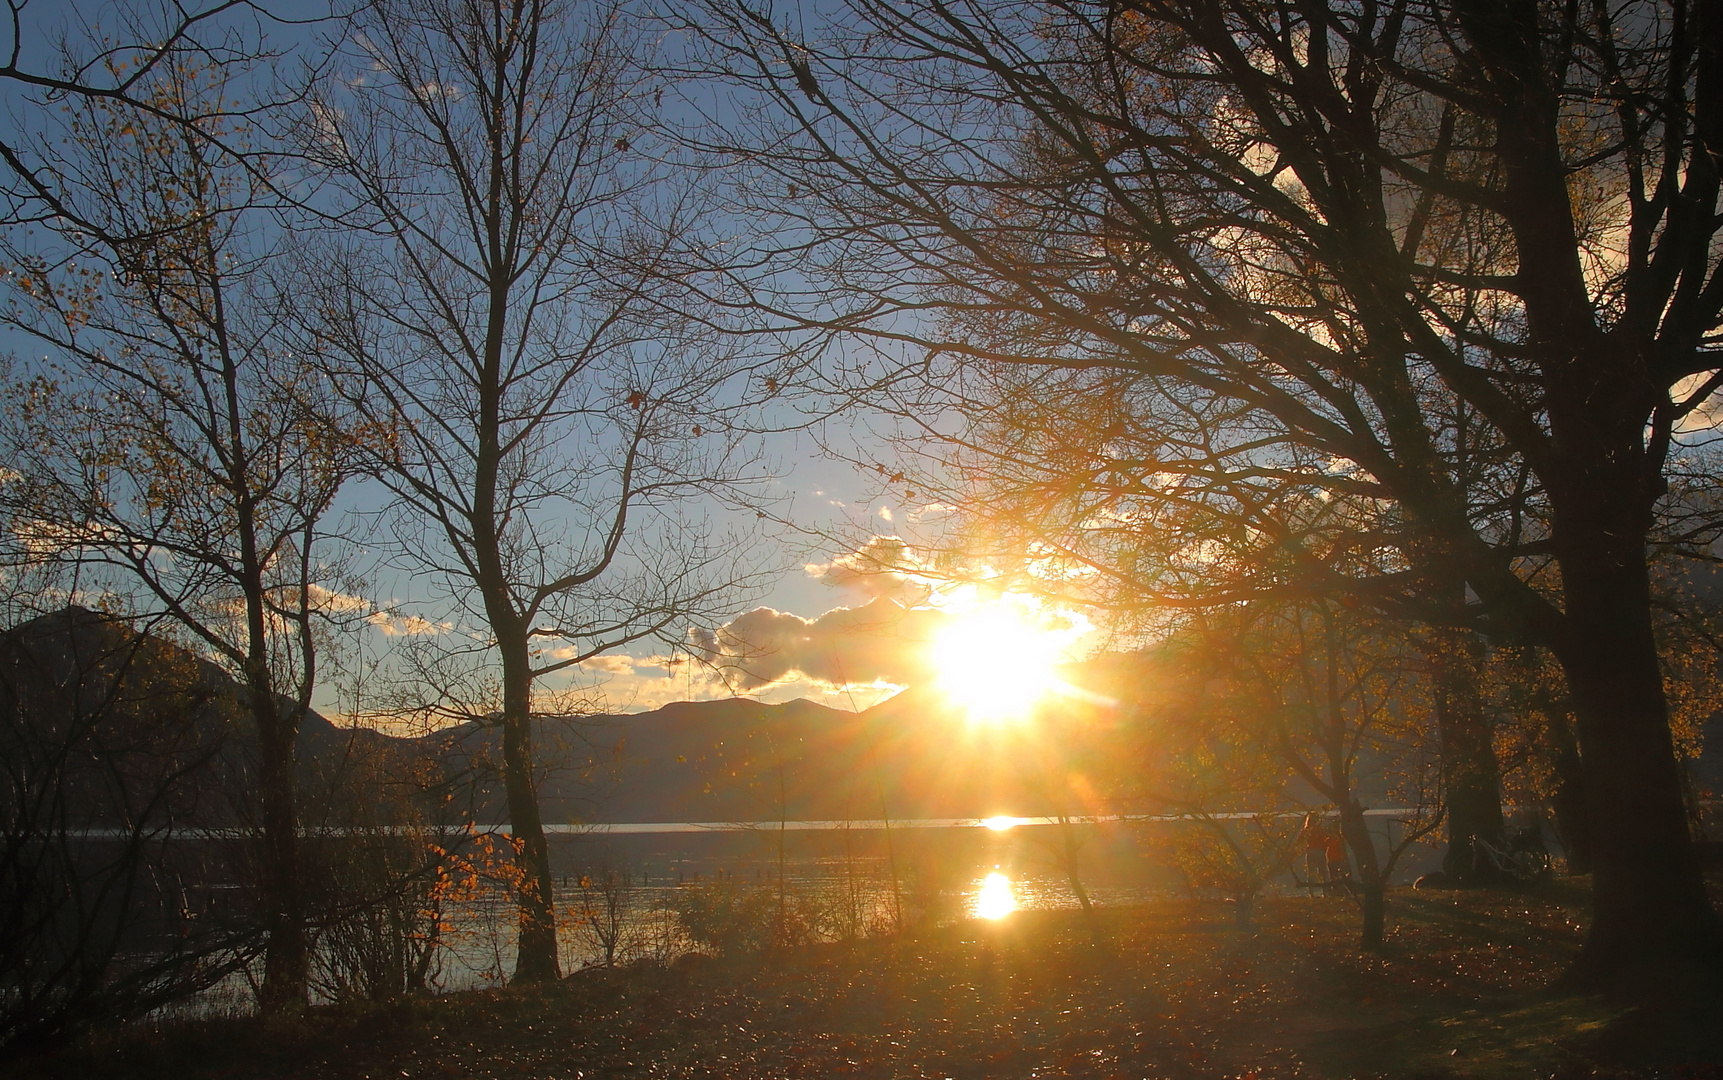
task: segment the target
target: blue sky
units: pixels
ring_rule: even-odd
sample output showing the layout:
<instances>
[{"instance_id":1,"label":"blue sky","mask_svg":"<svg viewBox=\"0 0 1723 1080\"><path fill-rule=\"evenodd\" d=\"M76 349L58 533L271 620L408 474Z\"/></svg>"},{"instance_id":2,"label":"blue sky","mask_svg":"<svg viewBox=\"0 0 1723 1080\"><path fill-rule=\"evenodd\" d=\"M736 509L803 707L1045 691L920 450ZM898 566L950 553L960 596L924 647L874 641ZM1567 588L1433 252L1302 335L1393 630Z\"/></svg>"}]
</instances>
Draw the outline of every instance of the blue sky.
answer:
<instances>
[{"instance_id":1,"label":"blue sky","mask_svg":"<svg viewBox=\"0 0 1723 1080\"><path fill-rule=\"evenodd\" d=\"M838 607L862 604L874 598L862 591L825 584L802 565L830 563L874 535L915 537L921 528L937 527L941 511L898 501L872 475L821 451L822 441L864 458L875 459L864 418L854 416L830 420L816 433L805 430L765 436L765 456L775 463L776 478L767 494L774 499L773 509L790 527L770 521L740 523L742 527L759 529L759 542L784 568L750 604L812 618ZM680 698L727 694L724 684L685 665L673 674L652 662L664 658L662 646L640 642L613 659L599 659L574 678L594 688L609 708L639 709ZM447 617L414 578L371 560L369 553L357 563L364 575L363 599L376 608L377 618L362 633L359 654L377 656L416 629L438 629ZM118 34L128 19L147 9L127 4L46 4L39 1L25 8L23 57L39 57L38 70L53 71L51 43L65 33L91 28L97 33ZM310 21L328 9L316 0L269 3L270 11L302 25L240 22L241 27L264 27L273 43L312 54L320 27ZM864 707L889 692L881 687L838 689L793 678L757 692L769 701L809 695L838 707ZM376 485L355 485L343 500L342 511L352 513L375 509ZM5 89L9 127L30 123L32 107L14 87ZM39 355L40 346L17 334L0 337L0 352L24 356ZM318 696L322 708L341 711L333 685Z\"/></svg>"}]
</instances>

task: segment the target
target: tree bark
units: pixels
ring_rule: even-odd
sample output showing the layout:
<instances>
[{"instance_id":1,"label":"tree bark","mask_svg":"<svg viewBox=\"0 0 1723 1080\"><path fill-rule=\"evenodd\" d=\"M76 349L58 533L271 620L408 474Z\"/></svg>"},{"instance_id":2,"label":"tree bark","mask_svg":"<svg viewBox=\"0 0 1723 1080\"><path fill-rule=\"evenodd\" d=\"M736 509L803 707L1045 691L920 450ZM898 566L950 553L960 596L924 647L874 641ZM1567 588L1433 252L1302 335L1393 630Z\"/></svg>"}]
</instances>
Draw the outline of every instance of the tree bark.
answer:
<instances>
[{"instance_id":1,"label":"tree bark","mask_svg":"<svg viewBox=\"0 0 1723 1080\"><path fill-rule=\"evenodd\" d=\"M1385 930L1385 889L1381 883L1359 882L1359 897L1362 909L1361 949L1368 952L1379 952L1383 945Z\"/></svg>"},{"instance_id":2,"label":"tree bark","mask_svg":"<svg viewBox=\"0 0 1723 1080\"><path fill-rule=\"evenodd\" d=\"M1645 530L1629 531L1623 523L1599 514L1594 527L1556 542L1563 547L1563 583L1571 632L1559 653L1571 687L1584 774L1587 823L1593 842L1593 921L1579 960L1564 982L1569 987L1635 996L1668 992L1723 973L1723 929L1710 905L1689 831L1650 616L1650 591L1643 551Z\"/></svg>"},{"instance_id":3,"label":"tree bark","mask_svg":"<svg viewBox=\"0 0 1723 1080\"><path fill-rule=\"evenodd\" d=\"M1447 808L1447 849L1442 860L1443 871L1453 883L1472 884L1480 881L1472 854L1471 837L1478 836L1496 842L1503 836L1500 770L1495 751L1493 726L1486 712L1479 688L1484 646L1478 635L1470 630L1438 628L1431 631L1432 641L1428 654L1434 674L1435 706Z\"/></svg>"},{"instance_id":4,"label":"tree bark","mask_svg":"<svg viewBox=\"0 0 1723 1080\"><path fill-rule=\"evenodd\" d=\"M1342 835L1351 853L1356 870L1355 880L1363 915L1360 944L1364 951L1379 951L1383 943L1385 923L1385 884L1373 840L1369 834L1363 806L1352 796L1339 806Z\"/></svg>"},{"instance_id":5,"label":"tree bark","mask_svg":"<svg viewBox=\"0 0 1723 1080\"><path fill-rule=\"evenodd\" d=\"M309 960L302 895L300 891L295 782L296 717L283 717L270 680L252 673L248 691L259 743L259 797L262 829L265 950L264 978L260 993L260 1007L265 1014L300 1010L308 1005Z\"/></svg>"},{"instance_id":6,"label":"tree bark","mask_svg":"<svg viewBox=\"0 0 1723 1080\"><path fill-rule=\"evenodd\" d=\"M1572 722L1565 706L1551 707L1548 718L1554 750L1554 766L1556 785L1552 798L1552 806L1569 873L1579 875L1591 874L1595 844L1592 837L1585 788L1584 770Z\"/></svg>"},{"instance_id":7,"label":"tree bark","mask_svg":"<svg viewBox=\"0 0 1723 1080\"><path fill-rule=\"evenodd\" d=\"M520 983L549 982L561 977L555 926L553 885L547 843L537 798L533 764L530 660L525 632L515 633L499 634L504 686L502 726L504 777L512 834L520 877L518 894L520 919L514 980Z\"/></svg>"}]
</instances>

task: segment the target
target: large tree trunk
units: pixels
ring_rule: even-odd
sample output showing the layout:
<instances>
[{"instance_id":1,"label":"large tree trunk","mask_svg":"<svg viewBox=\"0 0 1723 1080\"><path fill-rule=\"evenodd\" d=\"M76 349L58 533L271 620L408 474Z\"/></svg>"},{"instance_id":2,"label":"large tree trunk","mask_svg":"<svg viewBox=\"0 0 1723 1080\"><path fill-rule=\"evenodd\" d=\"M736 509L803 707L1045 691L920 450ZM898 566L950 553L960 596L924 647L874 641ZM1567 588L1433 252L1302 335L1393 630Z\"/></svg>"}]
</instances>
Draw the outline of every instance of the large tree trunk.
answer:
<instances>
[{"instance_id":1,"label":"large tree trunk","mask_svg":"<svg viewBox=\"0 0 1723 1080\"><path fill-rule=\"evenodd\" d=\"M520 920L514 981L524 983L555 981L560 975L555 925L553 888L547 842L536 795L530 706L531 678L525 633L499 637L503 671L504 695L502 726L505 788L508 802L511 832L518 855Z\"/></svg>"},{"instance_id":2,"label":"large tree trunk","mask_svg":"<svg viewBox=\"0 0 1723 1080\"><path fill-rule=\"evenodd\" d=\"M1594 918L1580 959L1566 981L1570 986L1635 996L1679 990L1723 971L1723 930L1709 902L1689 831L1650 617L1650 590L1643 550L1644 530L1630 533L1611 515L1563 543L1562 571L1570 633L1560 656L1573 693L1593 851Z\"/></svg>"},{"instance_id":3,"label":"large tree trunk","mask_svg":"<svg viewBox=\"0 0 1723 1080\"><path fill-rule=\"evenodd\" d=\"M1447 845L1442 868L1450 880L1465 884L1477 883L1479 879L1472 853L1471 837L1478 836L1497 843L1504 833L1500 791L1500 770L1494 747L1494 729L1483 703L1479 685L1483 659L1483 644L1476 633L1467 630L1439 628L1431 631L1430 659L1434 675L1435 701L1447 811Z\"/></svg>"},{"instance_id":4,"label":"large tree trunk","mask_svg":"<svg viewBox=\"0 0 1723 1080\"><path fill-rule=\"evenodd\" d=\"M1723 974L1723 933L1710 906L1687 825L1651 619L1646 547L1656 501L1664 491L1662 445L1647 437L1647 425L1667 395L1654 369L1667 347L1656 339L1656 319L1622 317L1611 330L1601 321L1585 277L1560 130L1566 122L1557 86L1562 76L1547 66L1544 12L1534 0L1465 0L1456 12L1492 90L1498 95L1496 154L1502 168L1501 210L1514 235L1518 292L1524 304L1529 351L1542 373L1548 442L1530 444L1553 509L1551 538L1560 568L1565 613L1555 646L1572 691L1594 850L1593 922L1581 957L1566 985L1632 997L1659 996Z\"/></svg>"},{"instance_id":5,"label":"large tree trunk","mask_svg":"<svg viewBox=\"0 0 1723 1080\"><path fill-rule=\"evenodd\" d=\"M265 1014L302 1009L308 1005L309 961L299 867L295 786L295 747L298 717L283 717L269 678L252 676L248 690L259 741L259 796L262 830L262 879L264 888L265 968L259 1003Z\"/></svg>"}]
</instances>

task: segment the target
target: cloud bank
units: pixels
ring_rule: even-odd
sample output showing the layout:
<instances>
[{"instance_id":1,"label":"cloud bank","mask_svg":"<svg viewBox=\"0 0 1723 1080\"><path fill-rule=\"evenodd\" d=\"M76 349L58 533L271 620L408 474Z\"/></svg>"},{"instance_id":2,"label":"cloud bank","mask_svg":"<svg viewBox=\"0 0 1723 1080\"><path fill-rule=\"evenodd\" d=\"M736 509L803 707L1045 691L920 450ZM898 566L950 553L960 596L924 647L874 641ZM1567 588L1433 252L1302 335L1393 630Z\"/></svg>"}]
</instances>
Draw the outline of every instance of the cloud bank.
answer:
<instances>
[{"instance_id":1,"label":"cloud bank","mask_svg":"<svg viewBox=\"0 0 1723 1080\"><path fill-rule=\"evenodd\" d=\"M888 596L878 596L862 607L838 607L812 620L764 607L748 612L714 631L698 629L689 632L690 648L696 657L719 670L736 689L747 692L798 676L834 687L885 682L904 686L926 681L932 676L927 646L952 617L936 609L908 608ZM830 565L841 575L852 571L839 560Z\"/></svg>"}]
</instances>

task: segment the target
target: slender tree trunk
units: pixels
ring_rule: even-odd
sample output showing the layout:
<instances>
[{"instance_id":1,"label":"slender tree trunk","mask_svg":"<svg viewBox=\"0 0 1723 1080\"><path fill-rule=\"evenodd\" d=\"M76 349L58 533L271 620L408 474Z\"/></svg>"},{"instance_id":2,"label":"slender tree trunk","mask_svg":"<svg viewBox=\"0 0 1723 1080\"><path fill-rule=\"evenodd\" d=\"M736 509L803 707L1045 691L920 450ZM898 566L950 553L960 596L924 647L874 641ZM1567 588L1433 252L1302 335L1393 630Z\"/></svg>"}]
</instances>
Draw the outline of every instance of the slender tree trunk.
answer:
<instances>
[{"instance_id":1,"label":"slender tree trunk","mask_svg":"<svg viewBox=\"0 0 1723 1080\"><path fill-rule=\"evenodd\" d=\"M488 282L490 290L482 363L478 373L479 401L471 523L477 583L501 661L503 694L502 725L505 786L512 839L518 856L520 917L515 981L525 983L553 981L560 977L554 913L553 879L536 790L531 703L533 680L529 622L516 608L499 531L498 492L503 456L499 440L503 429L502 357L506 339L510 281L495 276ZM486 219L493 265L501 265L500 213ZM451 534L451 541L459 548L462 538Z\"/></svg>"},{"instance_id":2,"label":"slender tree trunk","mask_svg":"<svg viewBox=\"0 0 1723 1080\"><path fill-rule=\"evenodd\" d=\"M1061 834L1061 854L1060 861L1067 877L1069 886L1078 900L1093 944L1099 947L1103 940L1101 925L1093 906L1091 898L1080 877L1080 845L1075 825L1067 815L1061 814L1058 818L1058 824Z\"/></svg>"},{"instance_id":3,"label":"slender tree trunk","mask_svg":"<svg viewBox=\"0 0 1723 1080\"><path fill-rule=\"evenodd\" d=\"M861 923L859 893L855 872L855 861L853 851L853 813L850 800L846 798L843 828L845 879L845 903L842 926L844 939L848 941L861 937Z\"/></svg>"},{"instance_id":4,"label":"slender tree trunk","mask_svg":"<svg viewBox=\"0 0 1723 1080\"><path fill-rule=\"evenodd\" d=\"M887 858L887 866L891 881L893 933L902 933L904 929L902 891L892 832L892 824L883 776L879 765L877 749L878 731L869 731L869 751L876 788L879 800Z\"/></svg>"},{"instance_id":5,"label":"slender tree trunk","mask_svg":"<svg viewBox=\"0 0 1723 1080\"><path fill-rule=\"evenodd\" d=\"M1076 897L1085 916L1092 922L1093 918L1093 909L1090 897L1080 878L1079 849L1075 826L1068 817L1061 815L1059 821L1062 844L1062 865L1073 893Z\"/></svg>"},{"instance_id":6,"label":"slender tree trunk","mask_svg":"<svg viewBox=\"0 0 1723 1080\"><path fill-rule=\"evenodd\" d=\"M259 800L262 826L265 946L264 978L259 1003L265 1014L304 1009L308 1003L309 960L300 879L295 788L295 746L297 726L293 718L283 717L269 678L251 673L248 690L259 739Z\"/></svg>"},{"instance_id":7,"label":"slender tree trunk","mask_svg":"<svg viewBox=\"0 0 1723 1080\"><path fill-rule=\"evenodd\" d=\"M1376 952L1382 949L1385 930L1385 886L1380 882L1360 881L1358 888L1362 911L1361 948L1365 951Z\"/></svg>"},{"instance_id":8,"label":"slender tree trunk","mask_svg":"<svg viewBox=\"0 0 1723 1080\"><path fill-rule=\"evenodd\" d=\"M1363 807L1355 797L1349 797L1340 806L1340 821L1342 834L1351 853L1356 870L1355 880L1363 916L1360 944L1364 951L1379 951L1383 944L1385 921L1385 883L1373 841L1369 834Z\"/></svg>"},{"instance_id":9,"label":"slender tree trunk","mask_svg":"<svg viewBox=\"0 0 1723 1080\"><path fill-rule=\"evenodd\" d=\"M1447 808L1447 845L1442 869L1451 881L1471 884L1477 878L1470 840L1475 836L1499 842L1504 830L1500 791L1500 771L1493 740L1494 731L1479 691L1484 645L1475 632L1461 629L1433 628L1428 654L1434 674L1436 714Z\"/></svg>"},{"instance_id":10,"label":"slender tree trunk","mask_svg":"<svg viewBox=\"0 0 1723 1080\"><path fill-rule=\"evenodd\" d=\"M1235 929L1242 931L1250 931L1253 927L1253 912L1257 889L1248 885L1240 889L1235 898L1234 914L1235 918Z\"/></svg>"},{"instance_id":11,"label":"slender tree trunk","mask_svg":"<svg viewBox=\"0 0 1723 1080\"><path fill-rule=\"evenodd\" d=\"M776 926L774 940L774 948L787 948L790 943L788 939L786 862L787 858L787 791L782 756L776 754L776 745L774 740L774 750L778 797L778 828L776 834L776 865L777 887Z\"/></svg>"},{"instance_id":12,"label":"slender tree trunk","mask_svg":"<svg viewBox=\"0 0 1723 1080\"><path fill-rule=\"evenodd\" d=\"M554 913L554 897L547 843L536 792L530 698L532 681L524 629L497 635L502 658L504 695L502 724L505 790L520 874L519 893L520 920L514 981L524 983L555 981L560 975Z\"/></svg>"},{"instance_id":13,"label":"slender tree trunk","mask_svg":"<svg viewBox=\"0 0 1723 1080\"><path fill-rule=\"evenodd\" d=\"M296 742L302 713L297 707L283 717L270 662L268 589L265 584L266 557L259 541L260 500L252 485L251 458L238 362L228 337L223 278L218 271L208 281L221 368L222 405L224 409L226 476L238 546L239 587L244 601L246 639L243 673L259 746L259 796L263 846L264 921L267 937L260 1005L265 1014L302 1009L309 1003L309 961L300 878L296 797ZM307 689L315 673L309 639L300 641ZM207 250L208 267L222 265L220 252Z\"/></svg>"}]
</instances>

